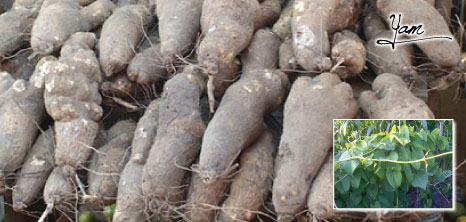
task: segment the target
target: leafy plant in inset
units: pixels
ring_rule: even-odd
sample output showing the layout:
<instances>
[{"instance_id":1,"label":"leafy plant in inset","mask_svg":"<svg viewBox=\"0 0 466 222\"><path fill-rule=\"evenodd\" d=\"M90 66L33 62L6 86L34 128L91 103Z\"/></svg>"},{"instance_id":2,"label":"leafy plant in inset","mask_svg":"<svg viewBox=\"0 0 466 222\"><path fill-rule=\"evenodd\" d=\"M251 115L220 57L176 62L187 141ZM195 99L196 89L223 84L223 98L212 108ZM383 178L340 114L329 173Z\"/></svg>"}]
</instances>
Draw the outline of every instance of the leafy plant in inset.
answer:
<instances>
[{"instance_id":1,"label":"leafy plant in inset","mask_svg":"<svg viewBox=\"0 0 466 222\"><path fill-rule=\"evenodd\" d=\"M334 126L334 156L335 186L335 202L338 208L435 208L450 208L452 204L451 186L452 166L452 121L422 120L404 120L400 121L380 120L336 120Z\"/></svg>"}]
</instances>

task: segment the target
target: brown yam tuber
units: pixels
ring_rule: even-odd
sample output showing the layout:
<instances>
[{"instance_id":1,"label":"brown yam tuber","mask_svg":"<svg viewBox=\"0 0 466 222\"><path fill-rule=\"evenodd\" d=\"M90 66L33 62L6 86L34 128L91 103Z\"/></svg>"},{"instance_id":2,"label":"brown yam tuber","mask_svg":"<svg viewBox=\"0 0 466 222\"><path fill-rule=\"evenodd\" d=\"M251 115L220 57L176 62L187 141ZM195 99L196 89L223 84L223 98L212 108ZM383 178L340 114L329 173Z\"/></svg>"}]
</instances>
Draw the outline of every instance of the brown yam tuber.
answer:
<instances>
[{"instance_id":1,"label":"brown yam tuber","mask_svg":"<svg viewBox=\"0 0 466 222\"><path fill-rule=\"evenodd\" d=\"M46 90L44 94L45 103L48 114L55 120L56 144L55 159L56 165L69 165L75 168L81 168L87 161L93 150L92 146L99 127L99 122L103 114L100 104L102 99L98 91L98 85L102 80L98 61L92 49L96 43L96 39L94 33L75 33L65 43L61 50L61 56L59 60L53 64L52 71L46 78Z\"/></svg>"},{"instance_id":2,"label":"brown yam tuber","mask_svg":"<svg viewBox=\"0 0 466 222\"><path fill-rule=\"evenodd\" d=\"M334 203L333 194L334 185L333 178L333 162L332 160L333 156L331 150L327 156L326 161L323 165L312 183L309 194L307 202L307 206L309 210L310 216L313 220L313 221L317 221L329 219L336 213L333 207Z\"/></svg>"},{"instance_id":3,"label":"brown yam tuber","mask_svg":"<svg viewBox=\"0 0 466 222\"><path fill-rule=\"evenodd\" d=\"M361 0L297 0L294 4L293 15L291 22L293 45L294 53L297 59L297 63L306 70L311 71L323 71L330 70L331 66L330 55L330 45L328 35L355 23L359 15Z\"/></svg>"},{"instance_id":4,"label":"brown yam tuber","mask_svg":"<svg viewBox=\"0 0 466 222\"><path fill-rule=\"evenodd\" d=\"M84 32L92 30L104 22L110 15L115 7L111 1L107 0L98 0L83 9L76 0L45 0L37 18L34 23L31 33L31 47L36 53L43 54L49 54L60 49L70 36L77 32Z\"/></svg>"},{"instance_id":5,"label":"brown yam tuber","mask_svg":"<svg viewBox=\"0 0 466 222\"><path fill-rule=\"evenodd\" d=\"M16 211L20 211L24 210L37 199L45 184L47 179L54 167L54 140L52 127L39 136L28 154L19 174L20 175L16 180L12 195L13 203L13 209Z\"/></svg>"},{"instance_id":6,"label":"brown yam tuber","mask_svg":"<svg viewBox=\"0 0 466 222\"><path fill-rule=\"evenodd\" d=\"M369 118L378 119L433 119L434 115L427 105L420 99L414 96L400 77L390 73L386 73L378 76L372 84L372 91L365 91L360 95L359 102L363 110L368 114Z\"/></svg>"},{"instance_id":7,"label":"brown yam tuber","mask_svg":"<svg viewBox=\"0 0 466 222\"><path fill-rule=\"evenodd\" d=\"M1 76L0 90L4 90L0 95L0 130L0 142L3 146L0 146L0 174L0 193L3 193L5 178L8 174L13 172L20 167L23 162L25 157L33 143L45 113L44 100L42 96L44 89L44 79L47 76L54 58L50 57L44 57L38 64L34 73L29 82L21 79L14 81L8 74L4 73Z\"/></svg>"},{"instance_id":8,"label":"brown yam tuber","mask_svg":"<svg viewBox=\"0 0 466 222\"><path fill-rule=\"evenodd\" d=\"M335 68L332 69L332 72L339 75L343 79L350 77L356 76L362 72L364 68L366 59L366 50L362 41L356 34L348 30L344 30L341 32L335 33L333 37L331 55Z\"/></svg>"},{"instance_id":9,"label":"brown yam tuber","mask_svg":"<svg viewBox=\"0 0 466 222\"><path fill-rule=\"evenodd\" d=\"M110 137L110 141L93 154L89 168L88 177L88 196L84 197L91 202L99 202L107 205L113 202L116 198L117 191L120 175L129 159L129 149L134 133L137 124L131 120L124 120L116 123L110 130L116 136Z\"/></svg>"},{"instance_id":10,"label":"brown yam tuber","mask_svg":"<svg viewBox=\"0 0 466 222\"><path fill-rule=\"evenodd\" d=\"M278 216L278 221L288 221L293 219L297 213L304 209L308 192L313 179L316 175L325 159L325 157L332 146L332 123L333 119L347 118L353 118L358 114L359 110L350 85L341 81L337 75L329 73L323 73L314 78L306 77L300 77L294 82L284 108L284 124L279 149L276 160L276 174L274 180L272 198L273 203Z\"/></svg>"},{"instance_id":11,"label":"brown yam tuber","mask_svg":"<svg viewBox=\"0 0 466 222\"><path fill-rule=\"evenodd\" d=\"M128 66L127 73L128 79L132 81L136 82L140 84L150 84L156 82L160 79L168 78L167 77L168 72L162 60L162 56L160 52L160 44L158 43L151 47L147 48L135 55L135 56L130 62Z\"/></svg>"},{"instance_id":12,"label":"brown yam tuber","mask_svg":"<svg viewBox=\"0 0 466 222\"><path fill-rule=\"evenodd\" d=\"M240 157L240 171L233 179L233 181L230 187L230 193L228 197L222 205L221 221L225 222L244 221L251 221L256 218L256 213L262 208L270 192L273 178L273 168L274 160L273 155L275 146L272 133L269 131L264 131L264 132L258 141L253 145L245 150Z\"/></svg>"},{"instance_id":13,"label":"brown yam tuber","mask_svg":"<svg viewBox=\"0 0 466 222\"><path fill-rule=\"evenodd\" d=\"M451 39L433 39L425 41L417 41L415 43L427 56L432 62L443 67L449 67L456 66L459 64L461 57L459 45L458 43L451 33L447 24L439 12L435 8L434 6L423 0L413 0L409 1L399 0L379 0L377 3L377 7L385 19L391 23L390 16L395 15L395 25L401 14L402 18L402 22L400 26L407 24L422 24L422 38L431 37L451 37ZM395 28L399 26L393 25L392 28ZM390 46L384 46L388 48Z\"/></svg>"},{"instance_id":14,"label":"brown yam tuber","mask_svg":"<svg viewBox=\"0 0 466 222\"><path fill-rule=\"evenodd\" d=\"M205 86L202 74L189 71L187 68L184 72L176 75L165 84L164 88L164 92L160 101L158 119L157 134L151 149L144 168L142 182L143 193L150 203L158 208L167 204L169 205L174 204L182 200L183 194L182 183L186 173L186 168L188 168L198 156L205 127L200 115L199 106L200 97Z\"/></svg>"},{"instance_id":15,"label":"brown yam tuber","mask_svg":"<svg viewBox=\"0 0 466 222\"><path fill-rule=\"evenodd\" d=\"M288 77L280 71L275 69L278 58L278 50L280 42L277 36L270 31L266 30L258 30L249 48L243 56L243 72L241 79L228 88L213 118L210 122L204 135L198 169L202 178L206 183L210 183L226 175L231 169L231 165L242 150L253 144L262 133L264 116L280 106L284 98L289 85ZM230 112L239 108L243 111Z\"/></svg>"},{"instance_id":16,"label":"brown yam tuber","mask_svg":"<svg viewBox=\"0 0 466 222\"><path fill-rule=\"evenodd\" d=\"M151 14L147 8L141 5L126 5L116 10L103 25L101 35L99 42L100 63L102 67L103 72L108 76L118 73L124 70L135 55L135 50L138 43L142 40L146 25L150 22Z\"/></svg>"},{"instance_id":17,"label":"brown yam tuber","mask_svg":"<svg viewBox=\"0 0 466 222\"><path fill-rule=\"evenodd\" d=\"M152 101L146 109L143 115L138 122L136 129L134 133L134 138L132 142L132 148L131 161L141 164L145 164L154 140L157 134L158 122L160 99L155 99L157 100Z\"/></svg>"}]
</instances>

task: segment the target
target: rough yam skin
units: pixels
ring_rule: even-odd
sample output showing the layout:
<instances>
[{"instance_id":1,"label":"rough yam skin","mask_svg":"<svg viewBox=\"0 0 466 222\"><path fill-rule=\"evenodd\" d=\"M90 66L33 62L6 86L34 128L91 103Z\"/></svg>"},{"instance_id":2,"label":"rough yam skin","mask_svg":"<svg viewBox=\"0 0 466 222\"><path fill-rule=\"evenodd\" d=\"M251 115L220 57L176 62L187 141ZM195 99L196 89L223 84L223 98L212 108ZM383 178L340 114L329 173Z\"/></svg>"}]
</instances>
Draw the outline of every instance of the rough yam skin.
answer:
<instances>
[{"instance_id":1,"label":"rough yam skin","mask_svg":"<svg viewBox=\"0 0 466 222\"><path fill-rule=\"evenodd\" d=\"M0 30L0 59L7 56L11 54L29 41L29 37L28 33L30 32L34 19L37 13L34 13L33 11L25 9L20 9L16 10L11 10L0 15L0 27L2 27Z\"/></svg>"},{"instance_id":2,"label":"rough yam skin","mask_svg":"<svg viewBox=\"0 0 466 222\"><path fill-rule=\"evenodd\" d=\"M100 62L103 72L108 76L110 76L124 70L135 55L136 47L141 40L142 39L145 25L150 21L150 13L148 9L141 5L128 5L118 9L107 19L103 25L99 42Z\"/></svg>"},{"instance_id":3,"label":"rough yam skin","mask_svg":"<svg viewBox=\"0 0 466 222\"><path fill-rule=\"evenodd\" d=\"M356 22L359 10L358 0L345 1L341 0L300 0L294 2L293 16L291 20L291 27L293 43L293 49L297 59L297 63L306 70L313 71L325 71L331 69L330 53L330 44L328 35Z\"/></svg>"},{"instance_id":4,"label":"rough yam skin","mask_svg":"<svg viewBox=\"0 0 466 222\"><path fill-rule=\"evenodd\" d=\"M102 117L103 112L100 106L102 99L98 90L98 86L101 81L101 77L99 64L93 50L96 40L94 33L76 33L69 38L62 48L60 59L52 64L52 71L46 78L46 88L44 96L47 113L55 120L56 139L55 162L58 166L66 164L78 169L85 163L92 152L91 148L93 144L99 128L98 122Z\"/></svg>"},{"instance_id":5,"label":"rough yam skin","mask_svg":"<svg viewBox=\"0 0 466 222\"><path fill-rule=\"evenodd\" d=\"M388 21L390 14L401 13L402 15L402 24L416 24L423 23L422 29L424 32L421 37L441 36L454 38L452 40L442 39L414 42L427 56L435 64L446 67L456 66L460 63L461 55L459 45L458 43L451 33L447 24L439 12L434 7L424 0L415 0L407 2L403 0L382 0L377 2L377 7L384 17Z\"/></svg>"},{"instance_id":6,"label":"rough yam skin","mask_svg":"<svg viewBox=\"0 0 466 222\"><path fill-rule=\"evenodd\" d=\"M157 0L157 15L159 22L159 31L161 43L160 50L163 60L163 64L170 65L175 61L177 56L182 56L191 49L199 31L200 27L200 20L202 8L204 0L192 0L188 1L182 0Z\"/></svg>"},{"instance_id":7,"label":"rough yam skin","mask_svg":"<svg viewBox=\"0 0 466 222\"><path fill-rule=\"evenodd\" d=\"M43 193L43 198L45 203L49 206L60 207L61 203L68 202L75 200L75 188L72 181L70 179L69 175L66 174L71 171L68 170L69 166L60 166L55 168L49 176L45 185Z\"/></svg>"},{"instance_id":8,"label":"rough yam skin","mask_svg":"<svg viewBox=\"0 0 466 222\"><path fill-rule=\"evenodd\" d=\"M343 60L343 63L334 70L333 73L338 74L340 77L345 78L356 76L362 72L364 68L366 59L366 50L364 45L361 39L354 33L348 30L344 30L341 32L335 33L333 38L331 56L334 64L338 63Z\"/></svg>"},{"instance_id":9,"label":"rough yam skin","mask_svg":"<svg viewBox=\"0 0 466 222\"><path fill-rule=\"evenodd\" d=\"M142 192L141 184L144 165L130 161L126 165L120 177L118 188L118 192L116 206L112 222L139 222L144 221L147 217L145 213L145 204Z\"/></svg>"},{"instance_id":10,"label":"rough yam skin","mask_svg":"<svg viewBox=\"0 0 466 222\"><path fill-rule=\"evenodd\" d=\"M0 72L0 94L1 94L8 90L15 81L15 78L7 72L3 71L4 72Z\"/></svg>"},{"instance_id":11,"label":"rough yam skin","mask_svg":"<svg viewBox=\"0 0 466 222\"><path fill-rule=\"evenodd\" d=\"M255 0L225 1L209 0L205 0L203 6L201 18L201 24L202 32L205 36L201 42L198 49L199 63L205 67L208 73L214 75L219 73L219 64L230 64L238 54L248 46L254 34L254 24L255 14L259 9L259 3Z\"/></svg>"},{"instance_id":12,"label":"rough yam skin","mask_svg":"<svg viewBox=\"0 0 466 222\"><path fill-rule=\"evenodd\" d=\"M96 7L92 5L105 3L108 7L99 7L100 10L97 10L91 13L87 10L82 10L82 8L76 0L45 0L37 18L34 23L31 33L31 46L34 51L38 53L49 54L58 50L71 35L77 32L84 32L89 31L105 19L113 9L113 4L108 0L99 0L86 7ZM65 19L67 18L74 18L72 19Z\"/></svg>"},{"instance_id":13,"label":"rough yam skin","mask_svg":"<svg viewBox=\"0 0 466 222\"><path fill-rule=\"evenodd\" d=\"M367 40L365 45L367 50L367 57L368 63L371 68L376 74L391 73L396 74L407 80L411 80L416 78L417 74L413 66L415 57L413 45L405 44L397 45L393 51L391 48L381 46L376 43L377 39L382 39L380 38L388 39L392 38L392 31L387 30L382 20L375 12L370 12L364 19L363 25L364 29L364 33Z\"/></svg>"},{"instance_id":14,"label":"rough yam skin","mask_svg":"<svg viewBox=\"0 0 466 222\"><path fill-rule=\"evenodd\" d=\"M234 178L230 188L230 192L229 196L222 205L221 221L225 222L242 221L252 221L256 216L255 212L259 211L263 207L272 186L274 160L273 155L275 146L272 133L269 131L264 131L264 132L260 139L253 145L245 150L240 157L240 171Z\"/></svg>"},{"instance_id":15,"label":"rough yam skin","mask_svg":"<svg viewBox=\"0 0 466 222\"><path fill-rule=\"evenodd\" d=\"M158 204L160 201L172 204L181 200L183 192L181 187L186 170L181 167L189 168L198 156L205 127L200 115L199 106L199 102L202 91L198 77L192 74L181 73L176 75L165 84L163 93L159 107L158 123L157 134L149 154L143 173L142 186L144 196Z\"/></svg>"},{"instance_id":16,"label":"rough yam skin","mask_svg":"<svg viewBox=\"0 0 466 222\"><path fill-rule=\"evenodd\" d=\"M339 77L335 74L327 73L323 73L313 79L309 77L300 77L294 82L284 108L284 125L276 161L276 173L273 185L272 199L279 221L286 221L292 218L305 207L306 200L309 188L320 167L325 160L325 157L332 146L332 123L333 119L345 118L354 118L359 112L358 104L354 98L352 90L349 84L341 82Z\"/></svg>"},{"instance_id":17,"label":"rough yam skin","mask_svg":"<svg viewBox=\"0 0 466 222\"><path fill-rule=\"evenodd\" d=\"M160 44L156 44L152 47L150 47L138 53L131 61L128 66L127 73L128 79L129 79L140 84L150 84L158 81L158 80L167 78L167 70L164 65L160 51Z\"/></svg>"},{"instance_id":18,"label":"rough yam skin","mask_svg":"<svg viewBox=\"0 0 466 222\"><path fill-rule=\"evenodd\" d=\"M134 136L131 147L132 145L131 161L141 164L145 164L150 150L154 140L157 134L158 122L159 111L160 99L155 99L157 100L152 101L146 109L143 115L138 122L136 129L134 133Z\"/></svg>"},{"instance_id":19,"label":"rough yam skin","mask_svg":"<svg viewBox=\"0 0 466 222\"><path fill-rule=\"evenodd\" d=\"M27 156L25 161L22 166L19 177L16 180L12 195L13 203L13 209L16 211L20 211L24 210L37 199L44 186L49 175L52 171L54 167L54 140L52 127L39 136Z\"/></svg>"},{"instance_id":20,"label":"rough yam skin","mask_svg":"<svg viewBox=\"0 0 466 222\"><path fill-rule=\"evenodd\" d=\"M365 91L361 93L359 100L361 107L369 116L369 118L378 119L398 119L402 118L409 119L431 119L435 118L434 115L427 105L420 99L413 95L401 78L395 74L386 73L378 76L372 84L372 91Z\"/></svg>"},{"instance_id":21,"label":"rough yam skin","mask_svg":"<svg viewBox=\"0 0 466 222\"><path fill-rule=\"evenodd\" d=\"M124 73L120 73L116 75L115 75L107 81L103 82L101 86L101 91L103 95L111 96L115 96L119 98L136 98L136 94L138 94L141 88L141 87L134 82L129 80L127 75Z\"/></svg>"},{"instance_id":22,"label":"rough yam skin","mask_svg":"<svg viewBox=\"0 0 466 222\"><path fill-rule=\"evenodd\" d=\"M283 40L291 39L291 21L293 13L295 0L288 0L285 4L281 13L280 17L276 23L274 24L272 29L274 33L275 33Z\"/></svg>"},{"instance_id":23,"label":"rough yam skin","mask_svg":"<svg viewBox=\"0 0 466 222\"><path fill-rule=\"evenodd\" d=\"M4 177L11 173L20 167L35 139L38 131L38 127L41 123L45 113L43 94L44 88L44 80L53 61L52 57L46 57L41 60L37 66L36 70L29 82L21 79L14 82L8 74L3 74L2 81L6 91L0 94L0 129L2 129L0 132L0 153L3 153L0 156L0 193L4 193ZM10 85L8 89L5 88Z\"/></svg>"},{"instance_id":24,"label":"rough yam skin","mask_svg":"<svg viewBox=\"0 0 466 222\"><path fill-rule=\"evenodd\" d=\"M88 193L91 197L91 201L98 201L105 204L113 203L113 199L117 196L118 183L120 178L120 175L129 159L129 149L134 133L137 124L133 121L129 120L127 121L120 121L111 128L118 128L119 135L112 139L102 147L98 149L99 152L94 153L91 159L91 164L88 168L92 169L88 172Z\"/></svg>"},{"instance_id":25,"label":"rough yam skin","mask_svg":"<svg viewBox=\"0 0 466 222\"><path fill-rule=\"evenodd\" d=\"M292 41L291 39L286 39L281 45L279 51L279 66L281 70L293 70L297 69L297 63L296 58L294 55Z\"/></svg>"},{"instance_id":26,"label":"rough yam skin","mask_svg":"<svg viewBox=\"0 0 466 222\"><path fill-rule=\"evenodd\" d=\"M262 134L263 128L263 119L265 115L280 106L284 98L289 86L288 76L280 71L274 69L278 60L278 49L280 42L276 36L272 32L266 31L262 32L258 31L248 51L243 58L243 71L242 78L228 88L213 118L210 122L204 134L199 163L200 176L208 183L212 182L229 169L234 160L239 154L241 150L251 145ZM231 110L236 110L240 107L241 111L231 112ZM271 47L263 48L264 44ZM272 43L263 43L268 41L272 41ZM271 61L262 61L266 59Z\"/></svg>"},{"instance_id":27,"label":"rough yam skin","mask_svg":"<svg viewBox=\"0 0 466 222\"><path fill-rule=\"evenodd\" d=\"M217 212L215 208L219 206L221 202L225 197L225 192L228 187L229 183L228 179L217 180L212 183L208 184L204 183L202 178L197 174L193 174L189 188L188 195L188 202L186 206L187 210L187 216L191 222L209 222L214 221L215 216Z\"/></svg>"},{"instance_id":28,"label":"rough yam skin","mask_svg":"<svg viewBox=\"0 0 466 222\"><path fill-rule=\"evenodd\" d=\"M327 160L321 168L319 172L312 183L309 193L307 205L309 210L311 214L311 218L314 218L318 220L328 219L335 214L333 207L334 200L333 197L333 169L332 152L330 152L326 159Z\"/></svg>"},{"instance_id":29,"label":"rough yam skin","mask_svg":"<svg viewBox=\"0 0 466 222\"><path fill-rule=\"evenodd\" d=\"M265 0L260 3L259 10L256 14L256 16L254 22L255 30L257 30L263 27L270 26L271 26L280 18L281 10L281 0Z\"/></svg>"}]
</instances>

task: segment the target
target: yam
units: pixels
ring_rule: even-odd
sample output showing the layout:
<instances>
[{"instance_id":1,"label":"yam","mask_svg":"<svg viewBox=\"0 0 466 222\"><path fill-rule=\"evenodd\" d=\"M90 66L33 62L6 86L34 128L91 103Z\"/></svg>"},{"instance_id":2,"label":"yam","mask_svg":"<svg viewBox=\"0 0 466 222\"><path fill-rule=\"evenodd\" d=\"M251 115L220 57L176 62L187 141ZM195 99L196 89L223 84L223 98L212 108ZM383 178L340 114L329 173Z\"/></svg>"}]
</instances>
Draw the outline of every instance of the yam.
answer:
<instances>
[{"instance_id":1,"label":"yam","mask_svg":"<svg viewBox=\"0 0 466 222\"><path fill-rule=\"evenodd\" d=\"M188 203L186 204L187 218L192 222L207 222L214 221L217 211L219 205L226 195L225 193L227 188L228 188L229 182L228 180L217 180L209 184L205 184L202 178L199 174L195 173L192 177L191 182L188 193Z\"/></svg>"},{"instance_id":2,"label":"yam","mask_svg":"<svg viewBox=\"0 0 466 222\"><path fill-rule=\"evenodd\" d=\"M222 205L222 211L220 215L221 221L225 222L242 221L252 221L256 216L256 214L264 205L272 186L273 174L273 166L274 160L273 155L275 146L272 133L269 131L264 131L264 132L258 141L253 145L245 150L240 157L240 172L234 177L230 187L230 192L228 197Z\"/></svg>"},{"instance_id":3,"label":"yam","mask_svg":"<svg viewBox=\"0 0 466 222\"><path fill-rule=\"evenodd\" d=\"M157 0L157 15L159 22L159 31L161 43L160 46L160 53L164 64L168 66L172 66L177 57L181 57L190 50L191 50L200 28L200 20L202 8L204 0L192 0L188 1L180 0Z\"/></svg>"},{"instance_id":4,"label":"yam","mask_svg":"<svg viewBox=\"0 0 466 222\"><path fill-rule=\"evenodd\" d=\"M120 174L123 170L129 158L130 153L129 149L136 126L135 122L131 120L125 120L117 123L111 128L117 135L113 138L96 152L92 156L88 174L88 196L85 197L85 201L102 203L103 205L107 205L115 201L117 195L118 183L120 178Z\"/></svg>"},{"instance_id":5,"label":"yam","mask_svg":"<svg viewBox=\"0 0 466 222\"><path fill-rule=\"evenodd\" d=\"M372 91L365 91L361 93L359 100L360 105L364 112L368 114L369 118L378 119L433 119L434 115L425 102L413 95L401 78L393 74L386 73L378 76L372 84Z\"/></svg>"},{"instance_id":6,"label":"yam","mask_svg":"<svg viewBox=\"0 0 466 222\"><path fill-rule=\"evenodd\" d=\"M186 173L186 169L193 163L198 156L205 127L200 115L199 106L200 97L205 86L203 78L200 73L192 72L186 69L183 73L177 74L164 85L164 92L160 101L158 119L157 133L144 168L142 182L143 193L152 205L159 207L165 204L171 205L182 200L183 194L181 186Z\"/></svg>"},{"instance_id":7,"label":"yam","mask_svg":"<svg viewBox=\"0 0 466 222\"><path fill-rule=\"evenodd\" d=\"M279 66L282 71L285 70L287 71L292 70L296 70L297 68L297 63L296 58L294 55L292 41L291 39L286 39L281 45L279 49Z\"/></svg>"},{"instance_id":8,"label":"yam","mask_svg":"<svg viewBox=\"0 0 466 222\"><path fill-rule=\"evenodd\" d=\"M36 141L27 155L26 159L23 164L19 175L13 188L12 201L13 199L13 209L16 211L20 211L24 210L37 199L40 193L44 187L47 179L54 167L54 146L53 129L51 128L41 134Z\"/></svg>"},{"instance_id":9,"label":"yam","mask_svg":"<svg viewBox=\"0 0 466 222\"><path fill-rule=\"evenodd\" d=\"M46 89L44 94L45 104L47 112L55 121L55 135L56 139L55 162L58 165L69 165L76 169L80 169L87 161L93 150L92 147L96 135L99 129L99 125L98 121L102 118L103 112L100 106L102 99L98 91L98 85L102 82L99 64L93 50L96 43L96 39L94 33L83 33L79 32L72 35L65 43L61 50L61 55L58 61L53 63L52 71L46 78Z\"/></svg>"},{"instance_id":10,"label":"yam","mask_svg":"<svg viewBox=\"0 0 466 222\"><path fill-rule=\"evenodd\" d=\"M367 40L366 44L367 52L367 57L368 63L371 68L377 75L385 73L392 73L398 75L407 81L412 80L417 78L417 73L414 67L414 49L412 45L406 44L397 45L395 49L393 50L387 47L382 47L376 43L377 39L386 38L392 38L392 32L386 29L382 19L374 12L370 12L364 19L363 25L364 27L364 32Z\"/></svg>"},{"instance_id":11,"label":"yam","mask_svg":"<svg viewBox=\"0 0 466 222\"><path fill-rule=\"evenodd\" d=\"M291 28L293 43L293 47L294 53L297 59L297 63L306 70L311 71L326 71L331 68L330 53L330 43L328 37L331 34L355 23L359 15L361 0L353 0L349 1L337 0L298 0L294 4L293 16L291 20Z\"/></svg>"},{"instance_id":12,"label":"yam","mask_svg":"<svg viewBox=\"0 0 466 222\"><path fill-rule=\"evenodd\" d=\"M134 133L134 138L131 145L132 149L131 157L131 161L141 164L145 164L154 140L157 134L158 122L160 99L155 99L157 100L152 101L146 109L143 115L138 122L136 129Z\"/></svg>"},{"instance_id":13,"label":"yam","mask_svg":"<svg viewBox=\"0 0 466 222\"><path fill-rule=\"evenodd\" d=\"M106 18L110 16L114 8L113 3L109 0L98 0L83 9L76 0L45 0L37 18L34 23L31 33L31 46L34 51L39 54L49 54L60 49L68 38L75 33L89 31L95 28L104 22Z\"/></svg>"},{"instance_id":14,"label":"yam","mask_svg":"<svg viewBox=\"0 0 466 222\"><path fill-rule=\"evenodd\" d=\"M101 35L99 42L99 48L100 62L103 72L108 76L118 73L124 70L135 55L136 45L142 40L146 25L150 22L150 11L145 7L141 5L128 5L117 9L107 20L103 25Z\"/></svg>"},{"instance_id":15,"label":"yam","mask_svg":"<svg viewBox=\"0 0 466 222\"><path fill-rule=\"evenodd\" d=\"M335 210L333 209L334 205L333 191L334 187L333 176L333 162L332 160L333 154L330 150L325 162L318 173L311 185L307 202L307 206L309 210L310 216L313 220L311 221L319 221L329 219L336 214Z\"/></svg>"},{"instance_id":16,"label":"yam","mask_svg":"<svg viewBox=\"0 0 466 222\"><path fill-rule=\"evenodd\" d=\"M258 30L249 48L242 57L243 63L243 73L240 79L228 88L213 118L210 122L204 134L198 168L200 175L206 183L210 183L224 176L231 170L231 165L242 150L253 144L262 133L264 116L280 106L284 98L289 85L288 77L280 71L275 69L278 61L278 50L280 42L277 36L270 31L266 30ZM240 107L241 111L232 112Z\"/></svg>"},{"instance_id":17,"label":"yam","mask_svg":"<svg viewBox=\"0 0 466 222\"><path fill-rule=\"evenodd\" d=\"M142 174L144 165L135 162L129 161L126 165L120 177L118 188L118 193L117 197L116 206L113 217L113 222L138 222L146 220L147 218L145 210L146 209L144 199L142 192L141 184L142 180Z\"/></svg>"},{"instance_id":18,"label":"yam","mask_svg":"<svg viewBox=\"0 0 466 222\"><path fill-rule=\"evenodd\" d=\"M128 66L127 73L128 79L132 81L136 82L140 84L150 84L156 82L161 79L167 78L168 71L164 65L160 51L160 44L158 43L151 47L145 49L137 54L130 62Z\"/></svg>"},{"instance_id":19,"label":"yam","mask_svg":"<svg viewBox=\"0 0 466 222\"><path fill-rule=\"evenodd\" d=\"M348 30L343 30L342 32L338 32L334 34L332 42L332 46L331 57L335 67L332 68L332 72L339 75L343 79L355 76L361 73L365 67L366 55L366 50L362 41L356 34Z\"/></svg>"},{"instance_id":20,"label":"yam","mask_svg":"<svg viewBox=\"0 0 466 222\"><path fill-rule=\"evenodd\" d=\"M284 120L283 131L276 160L276 173L273 184L272 201L279 221L288 221L294 219L297 213L304 209L308 192L313 179L316 175L325 159L325 157L332 146L332 119L353 118L360 112L350 85L341 81L337 74L323 73L314 78L304 76L297 78L292 87L284 108Z\"/></svg>"},{"instance_id":21,"label":"yam","mask_svg":"<svg viewBox=\"0 0 466 222\"><path fill-rule=\"evenodd\" d=\"M445 39L434 39L426 41L417 41L415 43L426 55L433 63L443 67L451 67L456 66L459 64L461 57L460 48L458 43L451 33L447 24L440 13L429 3L423 0L415 0L407 2L403 0L381 0L377 2L377 8L385 19L389 20L389 16L400 12L402 16L402 24L423 24L422 28L423 32L422 37L432 37L434 36L451 37L451 40Z\"/></svg>"},{"instance_id":22,"label":"yam","mask_svg":"<svg viewBox=\"0 0 466 222\"><path fill-rule=\"evenodd\" d=\"M0 30L0 60L10 55L20 48L28 43L29 39L28 33L31 29L32 24L36 15L33 11L25 9L19 9L15 10L11 10L7 12L0 15L0 27L2 27Z\"/></svg>"},{"instance_id":23,"label":"yam","mask_svg":"<svg viewBox=\"0 0 466 222\"><path fill-rule=\"evenodd\" d=\"M70 166L59 166L54 168L52 172L48 178L44 188L43 195L44 202L46 203L47 207L43 214L39 219L38 222L42 222L45 221L47 215L51 213L55 207L59 209L64 207L65 203L69 203L76 200L75 186L71 178L74 178L76 175L72 169L70 169ZM67 175L70 171L74 175Z\"/></svg>"},{"instance_id":24,"label":"yam","mask_svg":"<svg viewBox=\"0 0 466 222\"><path fill-rule=\"evenodd\" d=\"M282 11L281 12L280 17L276 23L274 24L272 29L274 33L278 35L281 39L281 40L286 41L287 39L291 39L291 21L293 13L295 0L288 0L285 4Z\"/></svg>"},{"instance_id":25,"label":"yam","mask_svg":"<svg viewBox=\"0 0 466 222\"><path fill-rule=\"evenodd\" d=\"M45 57L39 62L33 75L29 82L21 79L13 82L11 77L8 77L8 74L3 74L3 80L1 84L4 91L0 96L0 128L2 129L0 133L0 139L2 146L0 146L0 174L0 193L3 193L5 178L8 174L13 172L20 167L24 160L37 135L39 125L41 123L45 113L44 101L42 96L44 89L44 78L46 78L54 58L50 57Z\"/></svg>"}]
</instances>

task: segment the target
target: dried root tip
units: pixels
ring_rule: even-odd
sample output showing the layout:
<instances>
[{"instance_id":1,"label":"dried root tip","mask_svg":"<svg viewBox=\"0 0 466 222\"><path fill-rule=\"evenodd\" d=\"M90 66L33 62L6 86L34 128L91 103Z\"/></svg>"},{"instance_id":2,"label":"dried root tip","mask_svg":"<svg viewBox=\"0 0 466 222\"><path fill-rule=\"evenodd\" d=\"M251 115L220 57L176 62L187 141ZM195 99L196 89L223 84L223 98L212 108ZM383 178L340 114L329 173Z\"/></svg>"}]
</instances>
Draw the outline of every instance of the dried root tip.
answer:
<instances>
[{"instance_id":1,"label":"dried root tip","mask_svg":"<svg viewBox=\"0 0 466 222\"><path fill-rule=\"evenodd\" d=\"M280 214L279 216L278 214L277 221L278 222L291 222L295 220L295 217L291 215L285 214Z\"/></svg>"},{"instance_id":2,"label":"dried root tip","mask_svg":"<svg viewBox=\"0 0 466 222\"><path fill-rule=\"evenodd\" d=\"M44 222L47 217L50 213L52 213L54 205L53 203L48 203L46 209L41 216L38 221L39 222Z\"/></svg>"},{"instance_id":3,"label":"dried root tip","mask_svg":"<svg viewBox=\"0 0 466 222\"><path fill-rule=\"evenodd\" d=\"M17 212L19 212L24 211L27 207L27 205L22 202L16 202L18 203L14 203L13 206L13 210Z\"/></svg>"}]
</instances>

